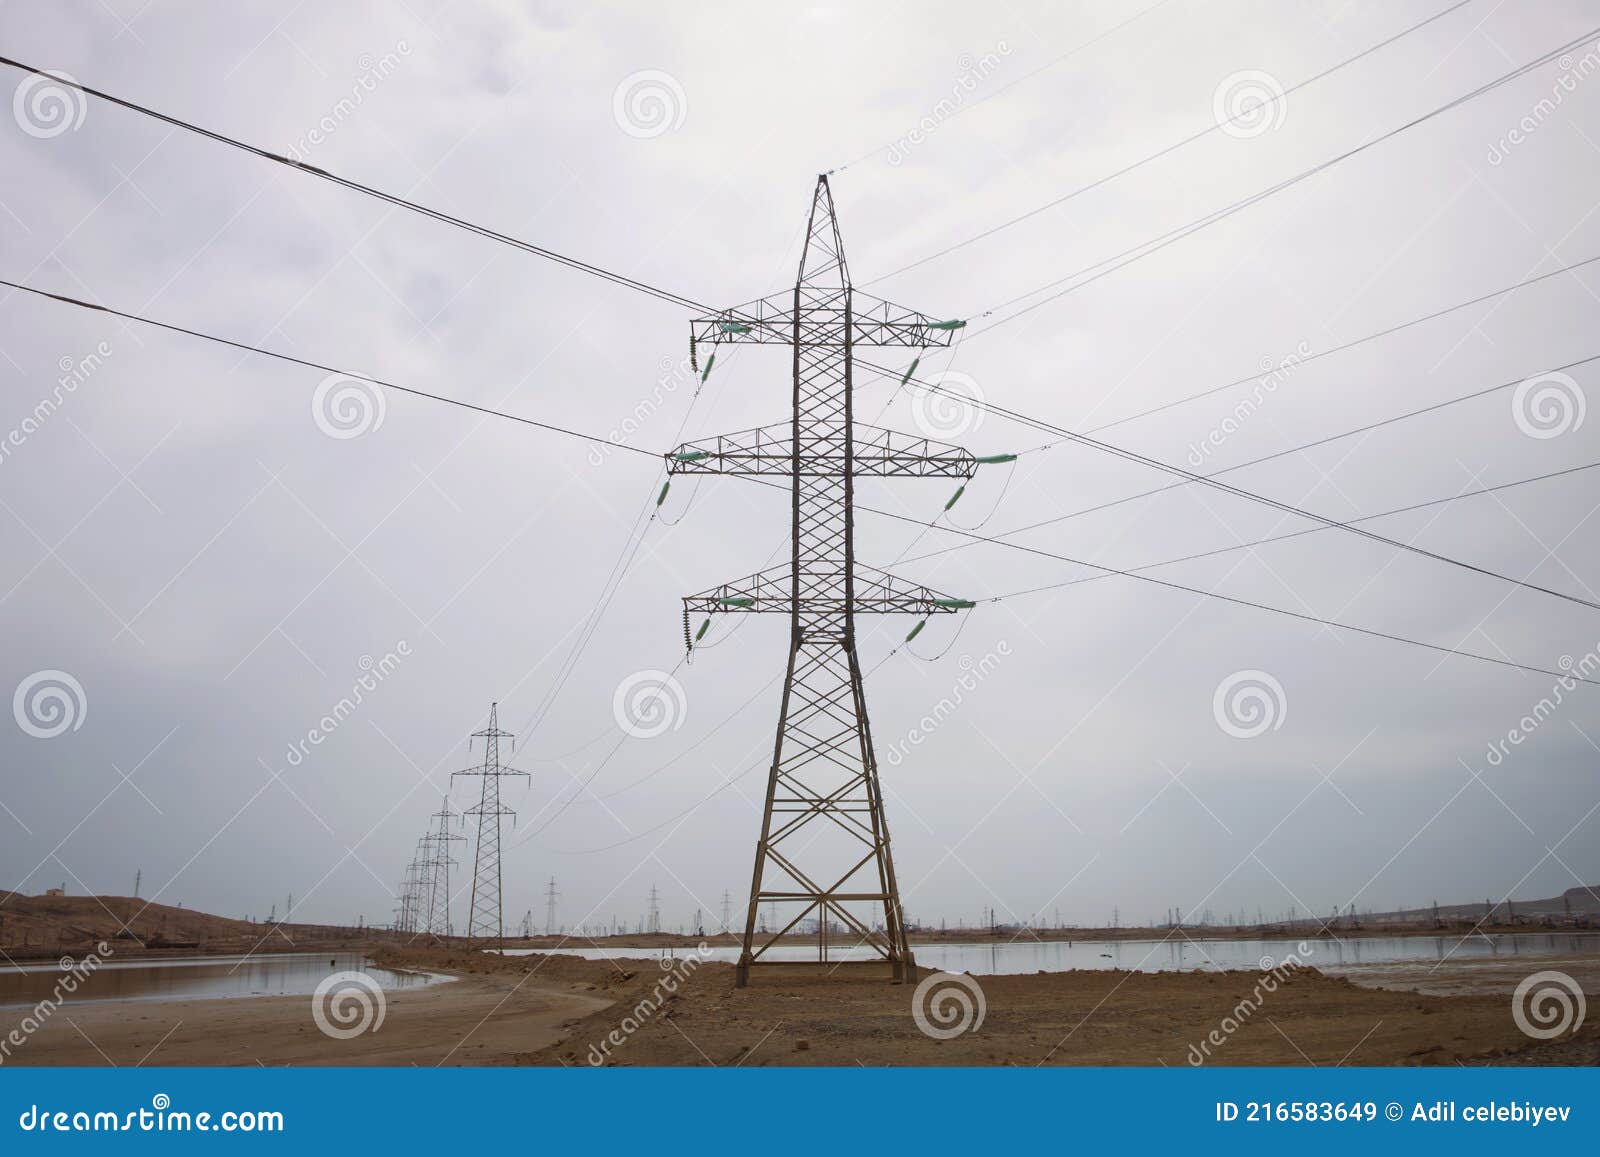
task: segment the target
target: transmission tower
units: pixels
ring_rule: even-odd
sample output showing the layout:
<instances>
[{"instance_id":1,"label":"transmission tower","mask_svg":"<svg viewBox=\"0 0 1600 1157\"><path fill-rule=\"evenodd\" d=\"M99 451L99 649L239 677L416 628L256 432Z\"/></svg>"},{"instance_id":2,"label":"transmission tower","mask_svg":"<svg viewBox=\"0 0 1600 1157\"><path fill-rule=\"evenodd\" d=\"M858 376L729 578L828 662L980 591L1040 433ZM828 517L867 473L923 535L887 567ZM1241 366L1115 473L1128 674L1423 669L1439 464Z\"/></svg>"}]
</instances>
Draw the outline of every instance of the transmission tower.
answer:
<instances>
[{"instance_id":1,"label":"transmission tower","mask_svg":"<svg viewBox=\"0 0 1600 1157\"><path fill-rule=\"evenodd\" d=\"M556 935L556 901L559 894L556 889L556 881L553 875L549 881L546 891L547 906L545 928L545 936Z\"/></svg>"},{"instance_id":2,"label":"transmission tower","mask_svg":"<svg viewBox=\"0 0 1600 1157\"><path fill-rule=\"evenodd\" d=\"M429 858L430 882L426 905L426 930L435 935L446 937L453 935L453 925L450 914L451 889L450 880L450 868L459 864L451 855L449 845L453 842L465 842L465 836L450 830L452 820L459 821L464 819L463 813L451 809L447 793L443 795L441 810L430 817L438 825L428 838L431 854Z\"/></svg>"},{"instance_id":3,"label":"transmission tower","mask_svg":"<svg viewBox=\"0 0 1600 1157\"><path fill-rule=\"evenodd\" d=\"M469 908L467 935L470 940L492 940L497 948L503 946L501 847L501 817L515 814L513 810L501 804L500 781L508 777L530 778L528 774L502 765L500 761L500 739L513 737L497 727L497 704L492 703L487 728L471 735L485 740L485 759L480 766L457 772L452 776L476 776L482 779L481 801L465 813L478 819L474 877Z\"/></svg>"},{"instance_id":4,"label":"transmission tower","mask_svg":"<svg viewBox=\"0 0 1600 1157\"><path fill-rule=\"evenodd\" d=\"M826 175L814 188L806 242L794 289L691 322L691 357L700 343L783 344L792 350L792 417L780 424L685 444L666 455L671 474L783 476L791 480L792 549L790 563L685 599L686 628L690 612L787 613L791 626L788 666L738 969L739 985L772 944L815 912L819 959L826 962L830 917L878 951L899 979L915 972L904 927L867 715L855 628L857 613L947 614L973 605L855 563L853 510L855 479L863 477L971 478L979 461L965 449L854 422L852 353L857 346L944 347L964 322L936 320L853 291ZM763 900L784 905L786 920L757 942L757 910Z\"/></svg>"},{"instance_id":5,"label":"transmission tower","mask_svg":"<svg viewBox=\"0 0 1600 1157\"><path fill-rule=\"evenodd\" d=\"M729 891L725 889L722 895L721 904L721 919L719 932L726 933L730 931L731 925L731 899Z\"/></svg>"},{"instance_id":6,"label":"transmission tower","mask_svg":"<svg viewBox=\"0 0 1600 1157\"><path fill-rule=\"evenodd\" d=\"M649 894L649 902L647 924L645 931L649 933L660 933L660 923L658 899L658 890L653 884Z\"/></svg>"}]
</instances>

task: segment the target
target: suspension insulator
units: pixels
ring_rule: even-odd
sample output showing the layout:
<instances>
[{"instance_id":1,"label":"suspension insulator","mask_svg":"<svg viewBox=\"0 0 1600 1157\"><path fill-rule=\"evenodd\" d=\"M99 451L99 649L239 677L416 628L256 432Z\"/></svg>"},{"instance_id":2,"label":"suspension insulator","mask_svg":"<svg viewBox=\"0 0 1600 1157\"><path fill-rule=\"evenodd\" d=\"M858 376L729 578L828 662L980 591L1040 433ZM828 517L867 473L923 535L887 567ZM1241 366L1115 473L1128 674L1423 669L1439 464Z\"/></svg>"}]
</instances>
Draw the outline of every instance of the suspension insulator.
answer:
<instances>
[{"instance_id":1,"label":"suspension insulator","mask_svg":"<svg viewBox=\"0 0 1600 1157\"><path fill-rule=\"evenodd\" d=\"M711 621L708 617L701 625L693 637L697 642L703 638L707 632L710 625Z\"/></svg>"},{"instance_id":2,"label":"suspension insulator","mask_svg":"<svg viewBox=\"0 0 1600 1157\"><path fill-rule=\"evenodd\" d=\"M977 464L997 464L1017 461L1018 455L1014 453L1007 453L978 457L974 459Z\"/></svg>"},{"instance_id":3,"label":"suspension insulator","mask_svg":"<svg viewBox=\"0 0 1600 1157\"><path fill-rule=\"evenodd\" d=\"M657 497L656 504L658 508L664 503L670 489L671 481L669 478L663 485Z\"/></svg>"},{"instance_id":4,"label":"suspension insulator","mask_svg":"<svg viewBox=\"0 0 1600 1157\"><path fill-rule=\"evenodd\" d=\"M913 361L904 373L900 383L903 388L915 372L920 362L920 354Z\"/></svg>"},{"instance_id":5,"label":"suspension insulator","mask_svg":"<svg viewBox=\"0 0 1600 1157\"><path fill-rule=\"evenodd\" d=\"M967 324L966 320L956 319L937 321L927 323L930 329L942 331L952 331L964 328Z\"/></svg>"},{"instance_id":6,"label":"suspension insulator","mask_svg":"<svg viewBox=\"0 0 1600 1157\"><path fill-rule=\"evenodd\" d=\"M708 358L707 363L701 375L701 384L705 382L714 365L716 355L714 351Z\"/></svg>"},{"instance_id":7,"label":"suspension insulator","mask_svg":"<svg viewBox=\"0 0 1600 1157\"><path fill-rule=\"evenodd\" d=\"M944 509L947 513L953 507L962 496L966 488L966 484L962 484L945 504Z\"/></svg>"},{"instance_id":8,"label":"suspension insulator","mask_svg":"<svg viewBox=\"0 0 1600 1157\"><path fill-rule=\"evenodd\" d=\"M908 643L915 639L922 631L926 627L927 620L925 619L917 623L906 637L904 641Z\"/></svg>"}]
</instances>

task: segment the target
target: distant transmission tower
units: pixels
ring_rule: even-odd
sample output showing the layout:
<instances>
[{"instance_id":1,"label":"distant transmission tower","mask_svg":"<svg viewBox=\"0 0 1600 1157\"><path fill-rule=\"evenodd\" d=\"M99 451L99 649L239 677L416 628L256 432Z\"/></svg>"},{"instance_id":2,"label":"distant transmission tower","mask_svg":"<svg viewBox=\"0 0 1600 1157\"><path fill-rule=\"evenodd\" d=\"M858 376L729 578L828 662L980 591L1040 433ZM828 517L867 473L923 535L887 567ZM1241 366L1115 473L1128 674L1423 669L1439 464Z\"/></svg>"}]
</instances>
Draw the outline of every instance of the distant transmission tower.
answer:
<instances>
[{"instance_id":1,"label":"distant transmission tower","mask_svg":"<svg viewBox=\"0 0 1600 1157\"><path fill-rule=\"evenodd\" d=\"M731 930L731 899L729 891L725 889L722 896L721 905L721 919L719 932L725 933Z\"/></svg>"},{"instance_id":2,"label":"distant transmission tower","mask_svg":"<svg viewBox=\"0 0 1600 1157\"><path fill-rule=\"evenodd\" d=\"M545 933L548 936L556 934L556 901L559 894L556 889L556 880L553 875L549 881L546 891L547 910L546 912Z\"/></svg>"},{"instance_id":3,"label":"distant transmission tower","mask_svg":"<svg viewBox=\"0 0 1600 1157\"><path fill-rule=\"evenodd\" d=\"M649 933L657 933L661 932L658 899L658 890L653 884L649 894L649 903L647 925L645 931Z\"/></svg>"},{"instance_id":4,"label":"distant transmission tower","mask_svg":"<svg viewBox=\"0 0 1600 1157\"><path fill-rule=\"evenodd\" d=\"M700 342L782 344L792 350L792 418L781 424L685 444L666 455L670 473L775 476L791 479L792 550L788 564L685 599L686 629L690 612L787 613L791 624L789 660L736 981L748 984L750 967L780 938L815 912L819 960L827 960L829 923L836 923L876 949L898 979L914 975L914 962L904 926L865 703L855 627L857 613L902 613L925 617L973 606L855 562L853 513L855 480L861 477L971 478L979 461L965 449L854 422L853 350L859 346L943 347L965 322L936 320L853 291L826 175L816 185L795 289L691 322L691 357ZM786 920L757 941L758 906L764 901L785 906Z\"/></svg>"},{"instance_id":5,"label":"distant transmission tower","mask_svg":"<svg viewBox=\"0 0 1600 1157\"><path fill-rule=\"evenodd\" d=\"M500 739L513 737L499 730L497 724L497 704L492 703L487 729L473 733L472 737L485 739L485 758L482 765L456 772L455 776L478 776L483 780L480 802L465 813L478 819L474 877L470 903L467 935L470 940L492 940L497 948L503 945L501 846L501 818L515 813L500 801L500 780L515 775L529 780L528 774L502 765L500 761Z\"/></svg>"},{"instance_id":6,"label":"distant transmission tower","mask_svg":"<svg viewBox=\"0 0 1600 1157\"><path fill-rule=\"evenodd\" d=\"M428 838L430 845L430 884L426 906L426 930L435 935L446 937L453 935L453 925L450 914L451 887L450 882L450 868L459 863L450 855L451 842L465 842L465 837L450 830L452 820L462 820L464 815L451 809L447 793L443 795L441 810L430 817L438 825Z\"/></svg>"}]
</instances>

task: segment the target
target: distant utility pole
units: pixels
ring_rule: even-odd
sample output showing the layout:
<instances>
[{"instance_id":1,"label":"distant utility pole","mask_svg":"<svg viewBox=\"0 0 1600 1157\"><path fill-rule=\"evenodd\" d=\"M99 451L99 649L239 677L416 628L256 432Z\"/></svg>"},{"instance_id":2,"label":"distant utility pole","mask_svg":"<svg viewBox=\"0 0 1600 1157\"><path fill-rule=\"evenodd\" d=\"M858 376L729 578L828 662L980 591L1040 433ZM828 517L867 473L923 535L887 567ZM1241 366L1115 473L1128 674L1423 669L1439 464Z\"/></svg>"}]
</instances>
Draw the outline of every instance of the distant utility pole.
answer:
<instances>
[{"instance_id":1,"label":"distant utility pole","mask_svg":"<svg viewBox=\"0 0 1600 1157\"><path fill-rule=\"evenodd\" d=\"M487 728L471 735L485 740L485 757L482 765L457 772L453 776L476 776L482 779L481 801L465 813L478 819L474 878L469 907L468 938L474 941L492 940L497 948L503 946L502 874L501 861L501 823L504 816L514 816L516 812L500 803L500 780L519 776L531 782L529 774L501 764L499 740L513 736L497 728L497 704L492 703Z\"/></svg>"},{"instance_id":2,"label":"distant utility pole","mask_svg":"<svg viewBox=\"0 0 1600 1157\"><path fill-rule=\"evenodd\" d=\"M142 882L142 868L136 871L133 898L139 898Z\"/></svg>"},{"instance_id":3,"label":"distant utility pole","mask_svg":"<svg viewBox=\"0 0 1600 1157\"><path fill-rule=\"evenodd\" d=\"M454 933L450 912L451 889L450 880L450 868L457 865L450 852L450 842L465 842L465 836L451 831L451 821L464 821L464 815L451 807L447 793L443 793L441 809L430 817L438 826L429 836L431 848L430 867L430 887L426 907L426 929L434 935L449 937Z\"/></svg>"},{"instance_id":4,"label":"distant utility pole","mask_svg":"<svg viewBox=\"0 0 1600 1157\"><path fill-rule=\"evenodd\" d=\"M551 875L546 891L546 908L545 935L550 936L556 934L556 912L557 908L556 901L559 894L556 888L556 878Z\"/></svg>"},{"instance_id":5,"label":"distant utility pole","mask_svg":"<svg viewBox=\"0 0 1600 1157\"><path fill-rule=\"evenodd\" d=\"M888 962L896 980L915 973L897 885L867 713L855 625L857 614L908 614L921 620L974 606L856 562L854 507L856 478L920 478L971 480L979 461L962 448L855 422L853 352L860 347L946 348L963 321L940 321L853 290L827 176L816 182L798 275L793 289L691 321L691 360L698 344L749 343L788 346L792 368L792 415L775 425L684 444L665 456L670 474L751 476L788 479L791 492L791 551L788 563L684 599L686 637L690 613L750 612L788 615L791 629L787 671L735 983L748 984L750 970L779 939L815 914L818 958L826 962L831 919ZM762 901L784 904L786 921L757 942L758 909ZM881 910L884 931L872 928Z\"/></svg>"}]
</instances>

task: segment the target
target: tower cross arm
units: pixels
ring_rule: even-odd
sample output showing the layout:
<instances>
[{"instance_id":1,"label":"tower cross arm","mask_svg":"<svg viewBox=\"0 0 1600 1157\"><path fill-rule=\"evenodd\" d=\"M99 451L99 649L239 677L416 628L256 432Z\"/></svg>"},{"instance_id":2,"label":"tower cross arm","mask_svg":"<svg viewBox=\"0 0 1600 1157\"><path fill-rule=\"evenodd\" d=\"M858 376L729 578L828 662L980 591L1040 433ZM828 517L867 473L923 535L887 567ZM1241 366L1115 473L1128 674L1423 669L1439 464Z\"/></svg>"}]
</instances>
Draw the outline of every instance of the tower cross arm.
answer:
<instances>
[{"instance_id":1,"label":"tower cross arm","mask_svg":"<svg viewBox=\"0 0 1600 1157\"><path fill-rule=\"evenodd\" d=\"M849 609L856 614L911 614L923 617L969 609L975 604L970 600L948 595L871 567L857 565L854 574L854 593ZM685 610L690 613L791 613L795 610L791 567L779 566L683 599ZM807 614L845 613L846 607L842 595L801 592L801 610ZM807 585L807 577L802 575L802 586Z\"/></svg>"},{"instance_id":2,"label":"tower cross arm","mask_svg":"<svg viewBox=\"0 0 1600 1157\"><path fill-rule=\"evenodd\" d=\"M822 294L817 301L802 300L801 305L813 322L819 312L842 315L847 308L850 319L850 343L857 346L902 347L923 349L949 347L956 332L965 327L965 320L941 319L850 289ZM791 290L725 309L712 315L691 320L691 350L702 344L789 344L794 340L795 291ZM839 326L840 345L844 330Z\"/></svg>"},{"instance_id":3,"label":"tower cross arm","mask_svg":"<svg viewBox=\"0 0 1600 1157\"><path fill-rule=\"evenodd\" d=\"M789 476L794 473L793 423L781 423L685 443L664 455L669 474L777 475ZM925 477L971 479L979 463L965 448L887 429L858 424L854 427L852 472L858 476L887 477ZM843 450L834 438L814 446L804 445L802 475L830 476L844 473Z\"/></svg>"}]
</instances>

